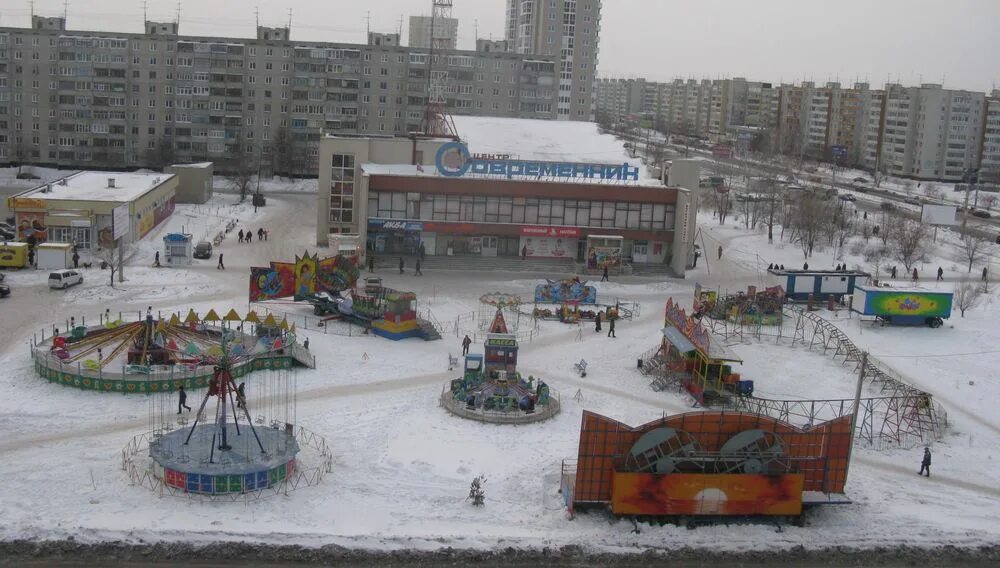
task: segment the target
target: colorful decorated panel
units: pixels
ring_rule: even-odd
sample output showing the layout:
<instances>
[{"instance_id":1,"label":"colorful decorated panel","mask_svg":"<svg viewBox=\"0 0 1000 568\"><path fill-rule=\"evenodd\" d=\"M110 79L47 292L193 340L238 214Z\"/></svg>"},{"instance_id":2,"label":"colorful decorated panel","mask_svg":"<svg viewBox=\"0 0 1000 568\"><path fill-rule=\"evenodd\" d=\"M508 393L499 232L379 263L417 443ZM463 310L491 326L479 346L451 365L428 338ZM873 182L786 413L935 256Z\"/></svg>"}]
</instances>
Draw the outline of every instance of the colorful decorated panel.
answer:
<instances>
[{"instance_id":1,"label":"colorful decorated panel","mask_svg":"<svg viewBox=\"0 0 1000 568\"><path fill-rule=\"evenodd\" d=\"M540 284L535 288L534 299L535 303L552 303L575 302L582 304L597 304L597 291L595 287L586 285L586 281L582 281L578 278L570 278L558 281L548 280L544 284Z\"/></svg>"},{"instance_id":2,"label":"colorful decorated panel","mask_svg":"<svg viewBox=\"0 0 1000 568\"><path fill-rule=\"evenodd\" d=\"M174 469L164 468L163 479L165 485L191 493L214 495L233 493L238 494L270 488L279 484L292 475L296 469L296 461L293 459L274 468L240 474L230 474L216 475L178 471Z\"/></svg>"},{"instance_id":3,"label":"colorful decorated panel","mask_svg":"<svg viewBox=\"0 0 1000 568\"><path fill-rule=\"evenodd\" d=\"M802 509L803 474L767 475L741 474L680 474L662 475L642 473L614 472L612 480L612 494L611 507L614 514L621 515L799 515Z\"/></svg>"}]
</instances>

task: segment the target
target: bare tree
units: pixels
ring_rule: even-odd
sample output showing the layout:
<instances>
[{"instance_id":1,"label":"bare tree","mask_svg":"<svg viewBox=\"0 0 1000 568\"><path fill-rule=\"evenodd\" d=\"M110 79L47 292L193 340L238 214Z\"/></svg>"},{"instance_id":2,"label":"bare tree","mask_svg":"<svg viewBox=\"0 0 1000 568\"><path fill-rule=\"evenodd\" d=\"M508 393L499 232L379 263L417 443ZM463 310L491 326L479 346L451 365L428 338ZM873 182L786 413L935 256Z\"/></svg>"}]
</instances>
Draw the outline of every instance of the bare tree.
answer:
<instances>
[{"instance_id":1,"label":"bare tree","mask_svg":"<svg viewBox=\"0 0 1000 568\"><path fill-rule=\"evenodd\" d=\"M983 287L971 281L965 280L954 287L953 302L954 306L958 308L963 319L966 311L975 308L981 301L985 291Z\"/></svg>"},{"instance_id":2,"label":"bare tree","mask_svg":"<svg viewBox=\"0 0 1000 568\"><path fill-rule=\"evenodd\" d=\"M884 161L880 160L877 164L872 173L873 175L873 183L875 188L879 188L882 182L887 175L888 171L888 166Z\"/></svg>"},{"instance_id":3,"label":"bare tree","mask_svg":"<svg viewBox=\"0 0 1000 568\"><path fill-rule=\"evenodd\" d=\"M886 266L887 262L891 257L891 253L888 247L877 242L866 247L864 251L865 260L873 265L874 271L874 275L876 279L880 277L880 269Z\"/></svg>"},{"instance_id":4,"label":"bare tree","mask_svg":"<svg viewBox=\"0 0 1000 568\"><path fill-rule=\"evenodd\" d=\"M104 246L98 248L95 257L101 261L100 265L102 269L106 268L110 270L110 278L109 283L112 288L115 288L115 275L119 274L119 282L123 282L124 278L122 272L123 265L129 261L135 254L136 248L131 244L119 244L116 242L112 242Z\"/></svg>"},{"instance_id":5,"label":"bare tree","mask_svg":"<svg viewBox=\"0 0 1000 568\"><path fill-rule=\"evenodd\" d=\"M987 211L990 211L997 201L997 197L993 195L987 195L983 197L982 202Z\"/></svg>"},{"instance_id":6,"label":"bare tree","mask_svg":"<svg viewBox=\"0 0 1000 568\"><path fill-rule=\"evenodd\" d=\"M762 189L764 199L762 215L762 223L767 226L768 232L768 244L773 243L773 230L777 220L777 216L782 207L782 196L780 188L775 179L768 177L764 182Z\"/></svg>"},{"instance_id":7,"label":"bare tree","mask_svg":"<svg viewBox=\"0 0 1000 568\"><path fill-rule=\"evenodd\" d=\"M821 236L828 233L828 228L831 218L831 212L828 203L817 196L806 194L799 197L793 215L791 240L799 245L804 255L804 259L812 256L814 248Z\"/></svg>"},{"instance_id":8,"label":"bare tree","mask_svg":"<svg viewBox=\"0 0 1000 568\"><path fill-rule=\"evenodd\" d=\"M708 189L706 193L704 202L707 206L714 210L715 215L718 220L720 225L724 224L727 217L732 209L730 189L724 188Z\"/></svg>"},{"instance_id":9,"label":"bare tree","mask_svg":"<svg viewBox=\"0 0 1000 568\"><path fill-rule=\"evenodd\" d=\"M895 259L902 263L907 272L919 261L925 257L929 237L929 233L926 226L917 221L901 218L893 230L890 238L892 251Z\"/></svg>"},{"instance_id":10,"label":"bare tree","mask_svg":"<svg viewBox=\"0 0 1000 568\"><path fill-rule=\"evenodd\" d=\"M968 272L971 273L972 268L975 263L981 261L987 255L985 250L986 242L970 233L966 233L961 236L959 248L960 252L959 257L963 262L967 262Z\"/></svg>"},{"instance_id":11,"label":"bare tree","mask_svg":"<svg viewBox=\"0 0 1000 568\"><path fill-rule=\"evenodd\" d=\"M256 178L259 168L259 157L255 154L245 151L243 145L238 145L238 149L234 152L232 158L225 164L225 169L228 173L226 177L230 185L239 192L241 202L245 199L251 188Z\"/></svg>"},{"instance_id":12,"label":"bare tree","mask_svg":"<svg viewBox=\"0 0 1000 568\"><path fill-rule=\"evenodd\" d=\"M836 247L836 258L839 260L843 258L844 246L848 239L855 234L856 229L853 215L850 215L842 201L840 206L835 207L835 213L832 224L832 239L833 243Z\"/></svg>"},{"instance_id":13,"label":"bare tree","mask_svg":"<svg viewBox=\"0 0 1000 568\"><path fill-rule=\"evenodd\" d=\"M891 237L893 233L892 226L894 220L892 215L885 211L883 211L881 215L880 224L878 227L878 236L884 246L888 246Z\"/></svg>"},{"instance_id":14,"label":"bare tree","mask_svg":"<svg viewBox=\"0 0 1000 568\"><path fill-rule=\"evenodd\" d=\"M939 185L929 181L926 185L926 194L928 198L936 201L940 201L944 198L943 191Z\"/></svg>"}]
</instances>

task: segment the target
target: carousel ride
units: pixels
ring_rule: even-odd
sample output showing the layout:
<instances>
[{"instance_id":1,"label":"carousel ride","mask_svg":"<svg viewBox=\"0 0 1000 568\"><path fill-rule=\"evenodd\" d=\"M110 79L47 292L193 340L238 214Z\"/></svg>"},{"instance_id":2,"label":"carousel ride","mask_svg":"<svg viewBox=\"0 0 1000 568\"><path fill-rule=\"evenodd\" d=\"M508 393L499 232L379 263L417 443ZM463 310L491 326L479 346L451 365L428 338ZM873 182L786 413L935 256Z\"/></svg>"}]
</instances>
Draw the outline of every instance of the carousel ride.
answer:
<instances>
[{"instance_id":1,"label":"carousel ride","mask_svg":"<svg viewBox=\"0 0 1000 568\"><path fill-rule=\"evenodd\" d=\"M50 380L81 388L110 391L139 392L173 391L180 387L195 388L208 386L215 369L224 357L223 344L238 376L266 366L290 366L295 362L312 367L311 357L304 357L296 345L295 329L284 320L278 321L270 314L262 319L252 310L243 318L232 309L222 318L212 309L202 317L191 309L183 320L177 312L168 316L154 315L151 306L137 322L101 316L99 326L76 325L75 318L70 320L68 334L57 333L33 344L32 353L38 373Z\"/></svg>"},{"instance_id":2,"label":"carousel ride","mask_svg":"<svg viewBox=\"0 0 1000 568\"><path fill-rule=\"evenodd\" d=\"M486 338L484 354L469 354L464 357L463 376L451 381L442 396L442 405L452 413L462 417L484 422L505 423L529 423L544 420L557 414L560 408L558 399L545 382L532 376L525 378L517 371L518 344L516 335L509 332L502 310L498 308Z\"/></svg>"}]
</instances>

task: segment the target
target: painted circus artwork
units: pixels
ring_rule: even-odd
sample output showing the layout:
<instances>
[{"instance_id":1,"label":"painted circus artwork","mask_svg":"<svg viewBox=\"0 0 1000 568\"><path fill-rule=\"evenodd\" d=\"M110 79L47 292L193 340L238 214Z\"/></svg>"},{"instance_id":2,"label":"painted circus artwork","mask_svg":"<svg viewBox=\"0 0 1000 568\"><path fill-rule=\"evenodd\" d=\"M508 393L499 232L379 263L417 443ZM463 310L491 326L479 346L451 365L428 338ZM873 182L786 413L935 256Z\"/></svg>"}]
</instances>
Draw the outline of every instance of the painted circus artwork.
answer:
<instances>
[{"instance_id":1,"label":"painted circus artwork","mask_svg":"<svg viewBox=\"0 0 1000 568\"><path fill-rule=\"evenodd\" d=\"M548 280L544 283L536 286L534 302L539 303L550 303L577 302L581 304L597 304L597 291L595 287L586 285L587 281L582 281L578 278L569 278L558 281Z\"/></svg>"},{"instance_id":2,"label":"painted circus artwork","mask_svg":"<svg viewBox=\"0 0 1000 568\"><path fill-rule=\"evenodd\" d=\"M321 291L336 292L353 287L360 274L355 258L340 255L321 259L317 255L306 253L301 256L296 256L295 263L279 262L272 262L269 267L252 267L250 271L249 300L253 302L290 297L299 300Z\"/></svg>"}]
</instances>

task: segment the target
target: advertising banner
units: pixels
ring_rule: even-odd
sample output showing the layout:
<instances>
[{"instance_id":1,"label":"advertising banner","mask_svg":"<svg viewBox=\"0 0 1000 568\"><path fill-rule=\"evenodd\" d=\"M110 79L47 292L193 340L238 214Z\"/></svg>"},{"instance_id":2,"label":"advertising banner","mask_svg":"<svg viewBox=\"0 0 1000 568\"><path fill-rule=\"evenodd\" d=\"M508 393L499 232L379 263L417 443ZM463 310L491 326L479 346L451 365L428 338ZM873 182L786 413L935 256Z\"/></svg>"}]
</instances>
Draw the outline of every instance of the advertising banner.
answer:
<instances>
[{"instance_id":1,"label":"advertising banner","mask_svg":"<svg viewBox=\"0 0 1000 568\"><path fill-rule=\"evenodd\" d=\"M521 226L521 236L554 237L566 237L575 238L580 236L580 229L573 227L557 227L535 226Z\"/></svg>"},{"instance_id":2,"label":"advertising banner","mask_svg":"<svg viewBox=\"0 0 1000 568\"><path fill-rule=\"evenodd\" d=\"M18 212L16 215L18 237L24 240L29 240L30 237L34 237L35 242L43 242L47 240L48 236L48 230L45 221L45 212Z\"/></svg>"},{"instance_id":3,"label":"advertising banner","mask_svg":"<svg viewBox=\"0 0 1000 568\"><path fill-rule=\"evenodd\" d=\"M522 249L527 257L548 258L570 258L574 256L577 242L575 238L527 237L521 237L520 243Z\"/></svg>"},{"instance_id":4,"label":"advertising banner","mask_svg":"<svg viewBox=\"0 0 1000 568\"><path fill-rule=\"evenodd\" d=\"M588 268L606 268L613 269L618 268L621 264L621 247L606 247L592 246L588 251Z\"/></svg>"}]
</instances>

